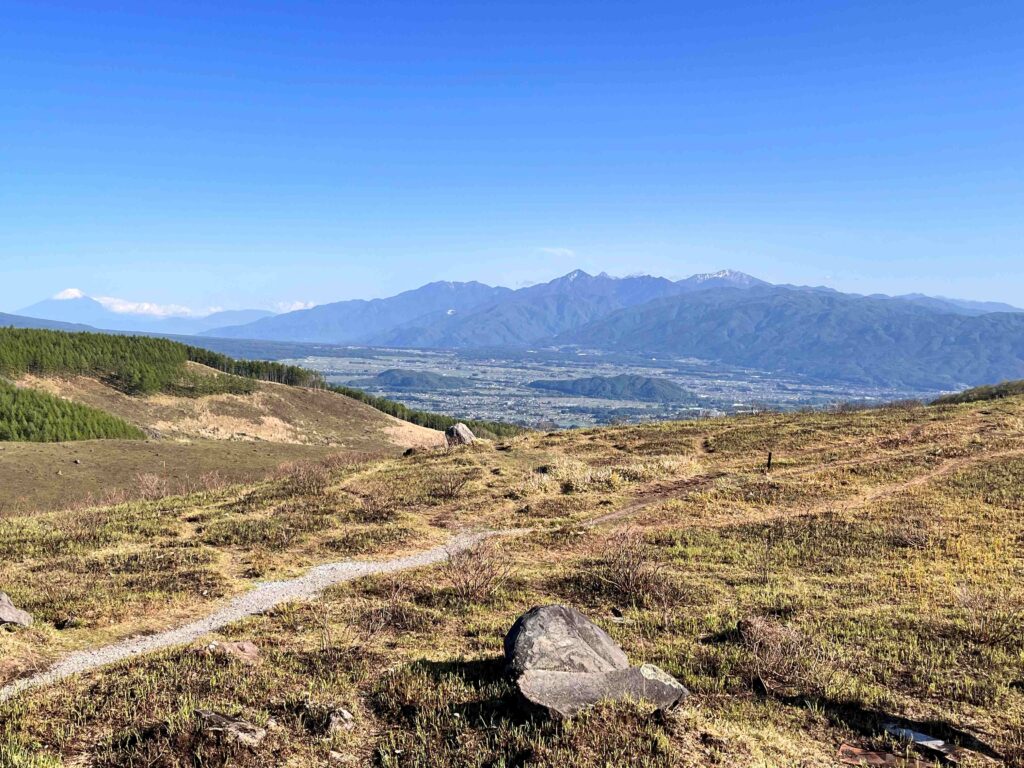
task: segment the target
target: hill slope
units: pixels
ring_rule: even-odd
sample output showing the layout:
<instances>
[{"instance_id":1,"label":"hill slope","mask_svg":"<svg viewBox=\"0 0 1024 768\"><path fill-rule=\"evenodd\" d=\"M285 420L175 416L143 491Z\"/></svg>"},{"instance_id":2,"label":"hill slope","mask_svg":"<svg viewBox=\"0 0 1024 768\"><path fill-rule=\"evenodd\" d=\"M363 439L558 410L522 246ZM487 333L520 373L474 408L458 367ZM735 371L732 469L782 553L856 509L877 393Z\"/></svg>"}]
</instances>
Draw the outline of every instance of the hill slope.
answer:
<instances>
[{"instance_id":1,"label":"hill slope","mask_svg":"<svg viewBox=\"0 0 1024 768\"><path fill-rule=\"evenodd\" d=\"M386 299L356 300L333 303L288 313L248 324L212 329L202 334L213 337L332 343L361 343L389 329L433 313L460 314L510 293L509 289L492 287L474 282L465 283L437 282Z\"/></svg>"},{"instance_id":2,"label":"hill slope","mask_svg":"<svg viewBox=\"0 0 1024 768\"><path fill-rule=\"evenodd\" d=\"M0 378L0 442L11 441L50 442L98 439L140 439L145 436L142 431L124 421L101 410L65 400L37 390L12 386Z\"/></svg>"},{"instance_id":3,"label":"hill slope","mask_svg":"<svg viewBox=\"0 0 1024 768\"><path fill-rule=\"evenodd\" d=\"M33 388L105 411L144 429L153 437L173 439L241 440L328 446L357 451L378 452L441 444L441 435L437 432L398 420L364 404L327 390L301 388L267 382L253 382L253 392L245 394L212 394L197 398L162 394L143 396L128 395L93 378L82 376L68 378L23 376L18 382L21 386ZM191 371L199 378L216 377L219 373L195 364L189 364Z\"/></svg>"},{"instance_id":4,"label":"hill slope","mask_svg":"<svg viewBox=\"0 0 1024 768\"><path fill-rule=\"evenodd\" d=\"M570 395L598 398L622 400L633 400L655 402L679 402L692 399L692 395L673 382L663 379L627 374L608 377L596 376L576 379L554 380L539 380L528 383L531 388L555 391Z\"/></svg>"},{"instance_id":5,"label":"hill slope","mask_svg":"<svg viewBox=\"0 0 1024 768\"><path fill-rule=\"evenodd\" d=\"M442 390L440 391L461 389L470 384L469 380L461 377L438 374L433 372L402 369L388 369L369 379L350 382L352 386L371 386L382 387L397 390L423 391Z\"/></svg>"},{"instance_id":6,"label":"hill slope","mask_svg":"<svg viewBox=\"0 0 1024 768\"><path fill-rule=\"evenodd\" d=\"M976 317L943 313L902 301L847 296L842 294L771 287L743 290L719 289L657 301L619 311L578 330L565 333L556 340L560 343L624 351L689 356L732 364L806 375L821 379L938 389L1024 376L1024 314L988 314Z\"/></svg>"},{"instance_id":7,"label":"hill slope","mask_svg":"<svg viewBox=\"0 0 1024 768\"><path fill-rule=\"evenodd\" d=\"M365 764L447 767L502 764L510 754L537 768L837 766L841 747L904 753L882 730L891 722L957 745L961 768L1018 768L1023 757L1024 591L1017 554L1024 535L1024 397L979 404L748 417L520 436L506 443L350 465L312 466L254 486L198 492L184 498L6 518L0 544L0 581L14 602L37 618L32 631L0 631L0 682L46 669L75 649L144 647L167 627L218 626L210 634L61 679L0 704L0 761L46 765L210 764L303 765L334 750ZM516 618L534 605L572 605L599 624L635 663L656 663L693 692L675 711L656 715L643 703L606 704L563 723L525 705L505 670L503 640ZM264 739L244 752L202 732L203 711L230 714L267 730ZM454 535L469 528L503 534L443 562ZM251 664L209 648L212 641L253 642L260 659ZM324 740L324 725L342 707L353 726ZM344 576L352 579L308 600L318 585Z\"/></svg>"}]
</instances>

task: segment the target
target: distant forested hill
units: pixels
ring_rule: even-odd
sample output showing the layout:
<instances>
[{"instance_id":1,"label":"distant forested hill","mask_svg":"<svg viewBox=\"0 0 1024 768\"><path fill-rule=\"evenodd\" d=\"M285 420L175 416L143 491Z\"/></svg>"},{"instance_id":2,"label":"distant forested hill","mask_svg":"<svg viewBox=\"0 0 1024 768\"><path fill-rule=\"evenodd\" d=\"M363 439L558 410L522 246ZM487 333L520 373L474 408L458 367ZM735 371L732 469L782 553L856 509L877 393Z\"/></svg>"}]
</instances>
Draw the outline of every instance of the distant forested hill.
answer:
<instances>
[{"instance_id":1,"label":"distant forested hill","mask_svg":"<svg viewBox=\"0 0 1024 768\"><path fill-rule=\"evenodd\" d=\"M605 377L598 376L564 380L539 380L531 382L528 386L532 388L559 392L565 394L585 397L620 400L631 400L655 402L680 402L693 399L692 395L673 382L663 379L627 374Z\"/></svg>"},{"instance_id":2,"label":"distant forested hill","mask_svg":"<svg viewBox=\"0 0 1024 768\"><path fill-rule=\"evenodd\" d=\"M399 369L388 369L367 380L354 383L365 386L377 386L390 389L416 391L432 391L439 390L448 391L462 389L471 385L470 381L464 378L439 374L434 372Z\"/></svg>"}]
</instances>

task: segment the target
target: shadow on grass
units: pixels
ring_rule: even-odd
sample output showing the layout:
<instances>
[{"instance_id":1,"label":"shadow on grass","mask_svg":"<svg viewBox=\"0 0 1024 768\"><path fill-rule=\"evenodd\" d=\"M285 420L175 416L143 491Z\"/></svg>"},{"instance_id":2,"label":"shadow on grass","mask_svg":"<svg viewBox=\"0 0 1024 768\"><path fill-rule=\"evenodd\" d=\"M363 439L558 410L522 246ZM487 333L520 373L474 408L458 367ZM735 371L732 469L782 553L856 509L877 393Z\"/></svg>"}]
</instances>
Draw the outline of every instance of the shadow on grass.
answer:
<instances>
[{"instance_id":1,"label":"shadow on grass","mask_svg":"<svg viewBox=\"0 0 1024 768\"><path fill-rule=\"evenodd\" d=\"M1004 758L993 748L970 733L955 727L941 720L916 720L895 716L873 709L867 708L855 702L826 699L814 699L815 705L823 711L830 720L846 726L868 738L877 738L884 734L884 727L890 724L934 737L1001 762ZM801 696L775 696L776 699L787 705L805 707L809 698Z\"/></svg>"},{"instance_id":2,"label":"shadow on grass","mask_svg":"<svg viewBox=\"0 0 1024 768\"><path fill-rule=\"evenodd\" d=\"M446 678L452 676L458 677L480 697L452 704L451 711L458 714L469 724L476 727L493 727L500 722L514 726L534 724L547 719L545 711L529 703L521 695L507 672L504 657L466 661L437 661L419 660L415 665L439 684Z\"/></svg>"}]
</instances>

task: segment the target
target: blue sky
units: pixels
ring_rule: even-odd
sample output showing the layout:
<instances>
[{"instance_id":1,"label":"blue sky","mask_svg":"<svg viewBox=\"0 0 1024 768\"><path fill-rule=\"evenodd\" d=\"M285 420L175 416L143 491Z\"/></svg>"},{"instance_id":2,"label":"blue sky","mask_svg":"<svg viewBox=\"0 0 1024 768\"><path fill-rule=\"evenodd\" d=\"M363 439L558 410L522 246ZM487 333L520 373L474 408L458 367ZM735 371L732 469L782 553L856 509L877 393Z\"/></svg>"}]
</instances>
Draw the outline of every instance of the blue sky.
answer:
<instances>
[{"instance_id":1,"label":"blue sky","mask_svg":"<svg viewBox=\"0 0 1024 768\"><path fill-rule=\"evenodd\" d=\"M72 286L94 295L202 308L260 306L386 295L436 279L474 279L513 286L548 279L573 269L677 276L731 266L773 281L818 284L859 292L923 292L1024 303L1024 11L1019 2L539 2L105 3L0 1L0 310L11 311Z\"/></svg>"}]
</instances>

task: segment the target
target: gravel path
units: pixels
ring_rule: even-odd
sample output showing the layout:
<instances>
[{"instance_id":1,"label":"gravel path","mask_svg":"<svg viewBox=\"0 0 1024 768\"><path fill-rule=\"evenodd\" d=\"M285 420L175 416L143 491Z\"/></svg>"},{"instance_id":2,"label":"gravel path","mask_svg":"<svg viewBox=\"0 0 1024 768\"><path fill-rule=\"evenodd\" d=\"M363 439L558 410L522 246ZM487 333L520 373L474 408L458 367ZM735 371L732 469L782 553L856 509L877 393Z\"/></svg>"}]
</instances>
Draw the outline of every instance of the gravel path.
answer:
<instances>
[{"instance_id":1,"label":"gravel path","mask_svg":"<svg viewBox=\"0 0 1024 768\"><path fill-rule=\"evenodd\" d=\"M263 613L281 603L312 599L329 586L371 575L398 572L435 564L447 560L450 554L465 550L488 538L529 533L533 528L516 528L472 533L464 533L453 536L443 545L408 556L384 561L347 561L318 566L296 579L264 583L234 598L216 612L183 626L146 636L130 638L114 644L72 653L43 672L14 681L0 689L0 704L25 690L46 685L111 664L173 646L188 644L207 634L246 617ZM672 496L682 491L707 482L707 478L691 478L652 489L624 508L582 523L581 527L589 528L612 522Z\"/></svg>"},{"instance_id":2,"label":"gravel path","mask_svg":"<svg viewBox=\"0 0 1024 768\"><path fill-rule=\"evenodd\" d=\"M126 639L115 644L73 653L43 672L17 680L0 689L0 703L25 690L45 685L110 664L172 646L186 644L245 617L260 614L282 603L313 598L329 586L370 575L398 572L443 562L453 553L465 550L490 537L520 533L520 528L511 530L455 535L443 545L408 556L385 561L349 561L318 566L296 579L265 583L233 599L216 612L183 626L151 635Z\"/></svg>"}]
</instances>

